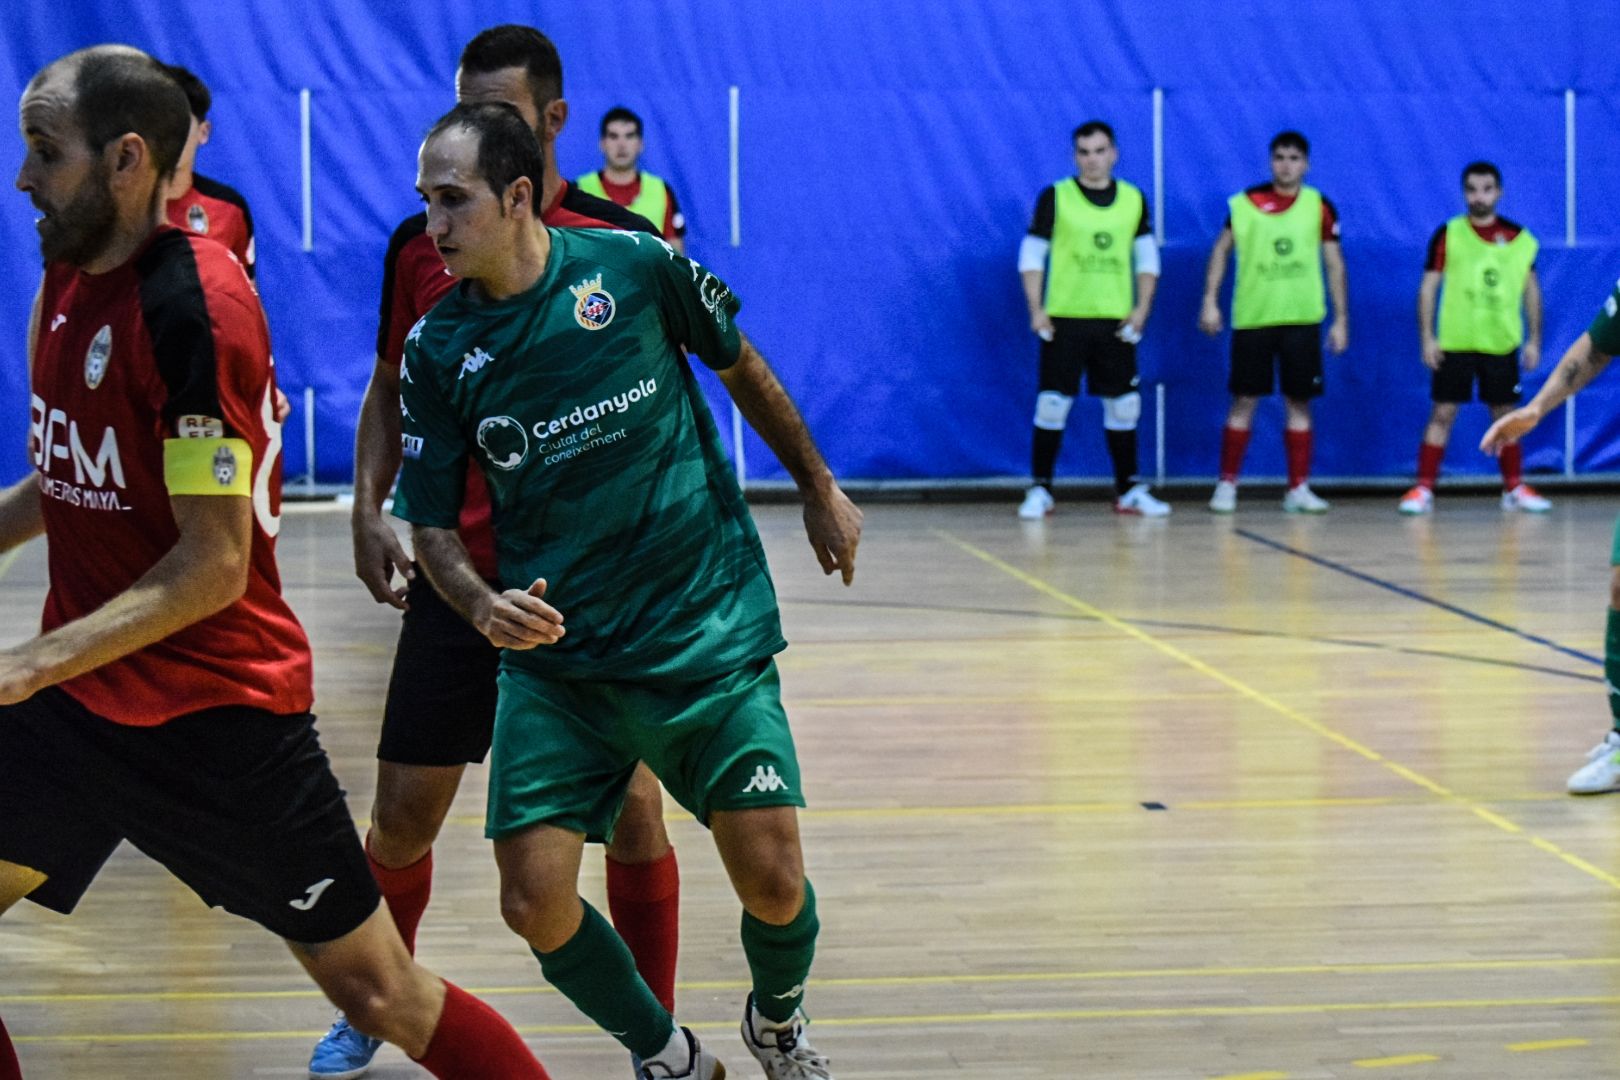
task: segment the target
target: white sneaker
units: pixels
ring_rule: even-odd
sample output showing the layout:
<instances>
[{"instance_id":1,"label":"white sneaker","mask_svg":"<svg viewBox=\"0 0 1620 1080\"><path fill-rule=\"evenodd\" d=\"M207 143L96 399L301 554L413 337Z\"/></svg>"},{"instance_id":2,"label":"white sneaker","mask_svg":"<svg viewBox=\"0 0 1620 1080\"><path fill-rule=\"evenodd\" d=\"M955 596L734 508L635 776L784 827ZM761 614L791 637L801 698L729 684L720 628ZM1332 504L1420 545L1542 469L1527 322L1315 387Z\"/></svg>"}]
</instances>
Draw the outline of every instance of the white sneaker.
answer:
<instances>
[{"instance_id":1,"label":"white sneaker","mask_svg":"<svg viewBox=\"0 0 1620 1080\"><path fill-rule=\"evenodd\" d=\"M1172 509L1170 505L1152 495L1149 486L1144 483L1138 483L1116 499L1114 509L1116 513L1134 515L1153 518L1169 516Z\"/></svg>"},{"instance_id":2,"label":"white sneaker","mask_svg":"<svg viewBox=\"0 0 1620 1080\"><path fill-rule=\"evenodd\" d=\"M684 1036L688 1051L685 1072L674 1072L672 1066L662 1059L673 1051L669 1047L657 1058L651 1059L641 1064L641 1077L645 1080L724 1080L727 1074L724 1064L704 1049L689 1029L682 1027L677 1034Z\"/></svg>"},{"instance_id":3,"label":"white sneaker","mask_svg":"<svg viewBox=\"0 0 1620 1080\"><path fill-rule=\"evenodd\" d=\"M1287 491L1281 504L1286 512L1315 514L1326 513L1330 508L1330 503L1315 494L1307 483L1303 482Z\"/></svg>"},{"instance_id":4,"label":"white sneaker","mask_svg":"<svg viewBox=\"0 0 1620 1080\"><path fill-rule=\"evenodd\" d=\"M1504 492L1501 498L1501 505L1503 510L1516 510L1534 513L1543 513L1550 510L1552 503L1527 484L1521 483L1510 490Z\"/></svg>"},{"instance_id":5,"label":"white sneaker","mask_svg":"<svg viewBox=\"0 0 1620 1080\"><path fill-rule=\"evenodd\" d=\"M1221 480L1216 485L1208 505L1211 512L1225 514L1235 513L1237 500L1237 484L1231 481Z\"/></svg>"},{"instance_id":6,"label":"white sneaker","mask_svg":"<svg viewBox=\"0 0 1620 1080\"><path fill-rule=\"evenodd\" d=\"M763 1018L754 1007L751 993L740 1028L743 1040L764 1071L767 1080L833 1080L828 1060L817 1053L804 1037L805 1018L803 1012L796 1009L793 1017L786 1025L776 1026Z\"/></svg>"},{"instance_id":7,"label":"white sneaker","mask_svg":"<svg viewBox=\"0 0 1620 1080\"><path fill-rule=\"evenodd\" d=\"M1425 485L1419 484L1410 489L1402 498L1398 505L1399 512L1408 515L1418 515L1427 514L1433 511L1434 498L1432 490Z\"/></svg>"},{"instance_id":8,"label":"white sneaker","mask_svg":"<svg viewBox=\"0 0 1620 1080\"><path fill-rule=\"evenodd\" d=\"M1587 795L1600 794L1620 790L1620 732L1612 731L1606 735L1605 739L1588 753L1587 763L1570 776L1566 785L1569 793L1575 795Z\"/></svg>"},{"instance_id":9,"label":"white sneaker","mask_svg":"<svg viewBox=\"0 0 1620 1080\"><path fill-rule=\"evenodd\" d=\"M1033 485L1027 491L1024 499L1018 510L1018 518L1025 520L1039 520L1052 514L1055 506L1055 499L1047 489L1040 485Z\"/></svg>"}]
</instances>

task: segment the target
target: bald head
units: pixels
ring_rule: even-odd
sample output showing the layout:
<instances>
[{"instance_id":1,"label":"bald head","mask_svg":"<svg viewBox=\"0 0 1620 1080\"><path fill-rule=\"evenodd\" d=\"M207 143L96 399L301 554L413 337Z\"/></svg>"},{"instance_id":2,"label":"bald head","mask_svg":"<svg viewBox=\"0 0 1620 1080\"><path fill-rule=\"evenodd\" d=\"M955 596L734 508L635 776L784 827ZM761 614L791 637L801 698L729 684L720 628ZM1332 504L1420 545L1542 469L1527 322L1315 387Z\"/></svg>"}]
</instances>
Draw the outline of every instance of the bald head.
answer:
<instances>
[{"instance_id":1,"label":"bald head","mask_svg":"<svg viewBox=\"0 0 1620 1080\"><path fill-rule=\"evenodd\" d=\"M120 137L133 134L143 141L159 179L172 174L190 131L190 107L183 90L155 59L133 47L109 44L91 47L67 55L42 68L29 83L23 98L24 135L28 135L29 107L56 113L58 122L71 122L92 152L98 152Z\"/></svg>"}]
</instances>

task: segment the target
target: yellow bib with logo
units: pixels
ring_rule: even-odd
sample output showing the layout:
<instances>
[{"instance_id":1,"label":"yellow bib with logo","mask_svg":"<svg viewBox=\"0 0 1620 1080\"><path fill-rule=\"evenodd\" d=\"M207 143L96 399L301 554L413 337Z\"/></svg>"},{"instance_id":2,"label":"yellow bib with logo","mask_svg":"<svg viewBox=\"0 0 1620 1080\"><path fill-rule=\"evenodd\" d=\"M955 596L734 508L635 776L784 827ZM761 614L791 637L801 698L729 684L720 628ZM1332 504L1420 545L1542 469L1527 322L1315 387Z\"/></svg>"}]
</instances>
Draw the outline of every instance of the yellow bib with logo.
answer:
<instances>
[{"instance_id":1,"label":"yellow bib with logo","mask_svg":"<svg viewBox=\"0 0 1620 1080\"><path fill-rule=\"evenodd\" d=\"M1523 293L1540 244L1528 230L1523 230L1507 244L1489 243L1478 236L1464 215L1447 222L1443 289L1438 322L1438 337L1441 348L1449 352L1476 352L1503 356L1516 351L1525 338L1522 311Z\"/></svg>"},{"instance_id":2,"label":"yellow bib with logo","mask_svg":"<svg viewBox=\"0 0 1620 1080\"><path fill-rule=\"evenodd\" d=\"M1080 190L1072 176L1055 184L1055 216L1045 303L1048 316L1067 318L1125 318L1135 304L1132 250L1145 205L1141 190L1128 182L1118 179L1116 196L1109 207L1095 206Z\"/></svg>"},{"instance_id":3,"label":"yellow bib with logo","mask_svg":"<svg viewBox=\"0 0 1620 1080\"><path fill-rule=\"evenodd\" d=\"M1319 323L1325 318L1326 308L1321 256L1322 195L1316 189L1303 185L1292 206L1280 213L1267 213L1256 207L1247 194L1240 193L1228 199L1237 260L1237 271L1233 303L1232 325L1236 330L1282 325Z\"/></svg>"}]
</instances>

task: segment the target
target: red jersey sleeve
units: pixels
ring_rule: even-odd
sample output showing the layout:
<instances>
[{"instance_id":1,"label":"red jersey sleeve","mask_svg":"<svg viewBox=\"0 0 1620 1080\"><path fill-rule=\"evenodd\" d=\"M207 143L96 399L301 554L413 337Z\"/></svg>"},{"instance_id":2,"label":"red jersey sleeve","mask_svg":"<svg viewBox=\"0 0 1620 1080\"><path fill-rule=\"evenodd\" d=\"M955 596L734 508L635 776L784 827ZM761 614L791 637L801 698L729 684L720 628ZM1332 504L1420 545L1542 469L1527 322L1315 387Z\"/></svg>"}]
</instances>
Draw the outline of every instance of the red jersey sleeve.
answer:
<instances>
[{"instance_id":1,"label":"red jersey sleeve","mask_svg":"<svg viewBox=\"0 0 1620 1080\"><path fill-rule=\"evenodd\" d=\"M1335 206L1330 200L1323 196L1322 201L1322 233L1321 238L1323 242L1336 242L1340 240L1340 229L1339 216Z\"/></svg>"},{"instance_id":2,"label":"red jersey sleeve","mask_svg":"<svg viewBox=\"0 0 1620 1080\"><path fill-rule=\"evenodd\" d=\"M1425 272L1443 272L1445 264L1447 226L1442 225L1432 234L1427 249L1425 263Z\"/></svg>"}]
</instances>

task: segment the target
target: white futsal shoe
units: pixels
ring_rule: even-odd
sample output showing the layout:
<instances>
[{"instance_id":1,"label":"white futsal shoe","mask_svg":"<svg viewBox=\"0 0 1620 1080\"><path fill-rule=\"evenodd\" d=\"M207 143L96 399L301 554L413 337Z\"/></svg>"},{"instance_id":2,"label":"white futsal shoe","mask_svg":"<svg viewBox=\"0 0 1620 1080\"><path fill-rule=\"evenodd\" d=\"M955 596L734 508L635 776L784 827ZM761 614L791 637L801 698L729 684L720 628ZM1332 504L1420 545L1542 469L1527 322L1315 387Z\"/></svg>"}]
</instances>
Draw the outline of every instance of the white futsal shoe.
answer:
<instances>
[{"instance_id":1,"label":"white futsal shoe","mask_svg":"<svg viewBox=\"0 0 1620 1080\"><path fill-rule=\"evenodd\" d=\"M1113 508L1117 514L1132 515L1154 518L1170 516L1171 508L1169 504L1153 496L1147 483L1138 483L1117 498Z\"/></svg>"},{"instance_id":2,"label":"white futsal shoe","mask_svg":"<svg viewBox=\"0 0 1620 1080\"><path fill-rule=\"evenodd\" d=\"M1434 496L1432 490L1425 485L1419 484L1410 489L1402 498L1398 505L1399 513L1406 515L1422 515L1432 512L1434 504Z\"/></svg>"},{"instance_id":3,"label":"white futsal shoe","mask_svg":"<svg viewBox=\"0 0 1620 1080\"><path fill-rule=\"evenodd\" d=\"M1027 491L1024 499L1018 510L1018 518L1025 520L1040 520L1052 514L1055 506L1055 499L1047 489L1040 485L1032 485Z\"/></svg>"},{"instance_id":4,"label":"white futsal shoe","mask_svg":"<svg viewBox=\"0 0 1620 1080\"><path fill-rule=\"evenodd\" d=\"M640 1064L640 1075L643 1080L724 1080L727 1074L724 1065L704 1048L688 1028L682 1027L671 1040L672 1046L678 1043L683 1035L688 1053L684 1063L686 1071L674 1072L674 1066L666 1060L674 1051L668 1046L658 1057Z\"/></svg>"},{"instance_id":5,"label":"white futsal shoe","mask_svg":"<svg viewBox=\"0 0 1620 1080\"><path fill-rule=\"evenodd\" d=\"M1320 514L1328 512L1331 504L1314 493L1304 481L1286 492L1282 502L1283 509L1287 512L1292 513Z\"/></svg>"},{"instance_id":6,"label":"white futsal shoe","mask_svg":"<svg viewBox=\"0 0 1620 1080\"><path fill-rule=\"evenodd\" d=\"M775 1025L765 1019L754 1006L754 999L751 992L740 1027L743 1040L764 1071L767 1080L833 1080L829 1061L814 1050L804 1035L805 1019L803 1012L797 1009L791 1020L784 1025Z\"/></svg>"},{"instance_id":7,"label":"white futsal shoe","mask_svg":"<svg viewBox=\"0 0 1620 1080\"><path fill-rule=\"evenodd\" d=\"M1501 498L1501 505L1503 510L1515 510L1533 513L1544 513L1551 509L1551 502L1527 484L1521 483L1510 490L1504 492Z\"/></svg>"},{"instance_id":8,"label":"white futsal shoe","mask_svg":"<svg viewBox=\"0 0 1620 1080\"><path fill-rule=\"evenodd\" d=\"M1620 731L1610 731L1602 741L1588 753L1586 764L1568 778L1567 791L1573 795L1596 795L1620 790Z\"/></svg>"},{"instance_id":9,"label":"white futsal shoe","mask_svg":"<svg viewBox=\"0 0 1620 1080\"><path fill-rule=\"evenodd\" d=\"M1230 514L1235 512L1237 505L1237 485L1234 481L1220 480L1216 485L1208 504L1209 510L1214 513L1225 514Z\"/></svg>"}]
</instances>

